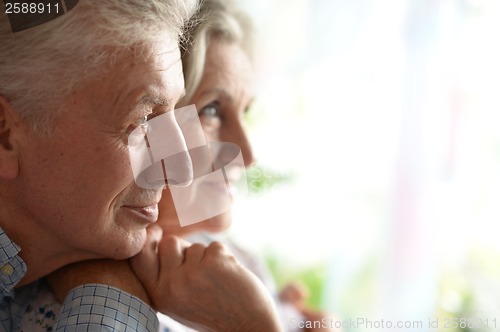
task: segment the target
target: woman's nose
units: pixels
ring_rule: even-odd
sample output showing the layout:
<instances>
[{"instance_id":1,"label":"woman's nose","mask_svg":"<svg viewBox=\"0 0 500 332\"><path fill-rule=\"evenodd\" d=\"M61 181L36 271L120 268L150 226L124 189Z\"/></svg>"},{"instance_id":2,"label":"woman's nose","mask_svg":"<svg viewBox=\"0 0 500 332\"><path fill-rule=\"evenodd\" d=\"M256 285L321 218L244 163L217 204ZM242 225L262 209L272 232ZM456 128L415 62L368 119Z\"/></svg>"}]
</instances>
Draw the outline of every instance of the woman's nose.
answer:
<instances>
[{"instance_id":1,"label":"woman's nose","mask_svg":"<svg viewBox=\"0 0 500 332\"><path fill-rule=\"evenodd\" d=\"M234 124L228 128L227 132L222 134L220 138L221 142L230 142L236 144L240 147L242 154L244 162L244 166L247 168L251 166L256 162L252 147L250 141L246 132L243 124L243 120L241 120Z\"/></svg>"}]
</instances>

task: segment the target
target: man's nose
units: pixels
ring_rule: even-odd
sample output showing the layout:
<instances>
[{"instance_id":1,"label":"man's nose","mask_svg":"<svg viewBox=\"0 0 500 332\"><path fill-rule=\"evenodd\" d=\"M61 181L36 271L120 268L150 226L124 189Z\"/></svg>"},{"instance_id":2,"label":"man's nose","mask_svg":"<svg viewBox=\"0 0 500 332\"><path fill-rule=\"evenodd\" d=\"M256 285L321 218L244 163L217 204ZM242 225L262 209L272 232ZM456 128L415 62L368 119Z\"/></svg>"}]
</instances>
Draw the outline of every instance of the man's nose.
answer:
<instances>
[{"instance_id":1,"label":"man's nose","mask_svg":"<svg viewBox=\"0 0 500 332\"><path fill-rule=\"evenodd\" d=\"M129 150L131 154L132 167L139 165L139 169L134 170L134 174L137 184L142 187L159 189L169 185L177 185L182 186L189 185L193 179L193 166L183 134L177 122L173 112L168 112L149 120L144 127L144 144L136 144L137 146L131 148L129 139Z\"/></svg>"},{"instance_id":2,"label":"man's nose","mask_svg":"<svg viewBox=\"0 0 500 332\"><path fill-rule=\"evenodd\" d=\"M185 186L191 184L193 177L193 167L191 158L182 132L176 121L174 120L170 123L168 137L164 137L165 143L173 145L174 150L178 150L180 151L166 158L162 159L163 178L165 179L168 185Z\"/></svg>"}]
</instances>

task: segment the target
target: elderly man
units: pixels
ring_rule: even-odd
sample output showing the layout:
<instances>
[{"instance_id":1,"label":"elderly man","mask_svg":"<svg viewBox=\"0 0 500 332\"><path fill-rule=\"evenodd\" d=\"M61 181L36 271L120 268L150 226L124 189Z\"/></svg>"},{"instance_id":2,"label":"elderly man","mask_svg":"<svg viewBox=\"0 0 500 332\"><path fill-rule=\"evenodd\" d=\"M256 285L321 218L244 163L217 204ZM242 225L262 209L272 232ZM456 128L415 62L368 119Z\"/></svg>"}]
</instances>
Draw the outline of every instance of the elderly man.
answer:
<instances>
[{"instance_id":1,"label":"elderly man","mask_svg":"<svg viewBox=\"0 0 500 332\"><path fill-rule=\"evenodd\" d=\"M21 320L39 286L39 280L54 271L72 263L99 258L126 259L142 251L132 264L141 280L119 269L113 269L110 261L102 261L103 268L67 280L68 293L57 326L58 330L72 331L83 330L156 331L157 321L152 306L194 326L210 330L278 331L275 314L268 298L253 277L240 267L221 245L191 246L171 237L164 237L151 225L158 217L157 205L162 193L162 188L145 188L137 185L130 166L128 138L132 131L149 119L170 112L183 93L183 79L177 39L185 21L195 9L195 1L175 0L81 0L71 11L55 19L18 32L3 14L0 21L0 331L17 331ZM183 145L181 130L172 130L170 138L173 143ZM219 291L221 285L231 285L223 292ZM242 297L247 297L247 302L242 306ZM220 323L227 318L228 324Z\"/></svg>"}]
</instances>

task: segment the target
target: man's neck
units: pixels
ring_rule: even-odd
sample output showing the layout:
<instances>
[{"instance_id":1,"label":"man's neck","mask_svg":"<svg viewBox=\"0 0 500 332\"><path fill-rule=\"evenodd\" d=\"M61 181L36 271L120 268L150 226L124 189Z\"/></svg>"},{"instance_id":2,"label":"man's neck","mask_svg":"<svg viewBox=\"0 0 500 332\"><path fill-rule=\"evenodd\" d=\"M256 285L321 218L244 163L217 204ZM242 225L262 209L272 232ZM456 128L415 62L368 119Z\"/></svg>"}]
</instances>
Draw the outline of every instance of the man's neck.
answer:
<instances>
[{"instance_id":1,"label":"man's neck","mask_svg":"<svg viewBox=\"0 0 500 332\"><path fill-rule=\"evenodd\" d=\"M51 250L47 248L43 248L39 245L31 246L24 246L20 244L21 249L20 256L24 261L27 267L27 271L25 275L21 280L16 287L20 287L30 283L48 275L49 274L64 266L75 262L97 258L88 253L76 252L71 253L70 251Z\"/></svg>"},{"instance_id":2,"label":"man's neck","mask_svg":"<svg viewBox=\"0 0 500 332\"><path fill-rule=\"evenodd\" d=\"M21 220L17 219L15 223L1 219L0 225L10 240L20 247L19 255L23 260L27 267L27 271L25 275L16 286L16 288L30 283L43 277L64 266L78 261L96 258L96 255L87 252L77 251L73 248L65 248L62 244L63 242L52 236L35 224L23 224Z\"/></svg>"}]
</instances>

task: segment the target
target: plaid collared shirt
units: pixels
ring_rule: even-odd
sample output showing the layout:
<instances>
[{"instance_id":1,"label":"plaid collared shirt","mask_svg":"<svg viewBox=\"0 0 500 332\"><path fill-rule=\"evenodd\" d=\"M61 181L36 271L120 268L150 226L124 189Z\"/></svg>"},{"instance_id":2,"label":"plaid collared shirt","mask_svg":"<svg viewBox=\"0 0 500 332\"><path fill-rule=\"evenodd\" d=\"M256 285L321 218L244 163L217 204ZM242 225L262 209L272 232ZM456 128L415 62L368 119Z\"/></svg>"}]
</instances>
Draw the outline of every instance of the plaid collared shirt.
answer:
<instances>
[{"instance_id":1,"label":"plaid collared shirt","mask_svg":"<svg viewBox=\"0 0 500 332\"><path fill-rule=\"evenodd\" d=\"M130 332L135 331L154 332L158 331L158 320L155 312L146 304L136 297L131 295L116 288L100 284L88 284L77 287L70 291L58 312L50 311L50 318L48 315L49 311L41 312L40 308L60 308L54 297L43 297L47 291L47 287L41 287L43 283L36 282L18 289L13 288L22 278L26 272L27 268L24 262L18 255L20 248L8 238L4 231L0 227L0 331L4 332L17 331L66 331L70 332L97 331L111 331ZM29 319L32 314L42 314L46 319L43 326L39 324L40 319ZM47 299L48 303L40 303L39 299Z\"/></svg>"}]
</instances>

